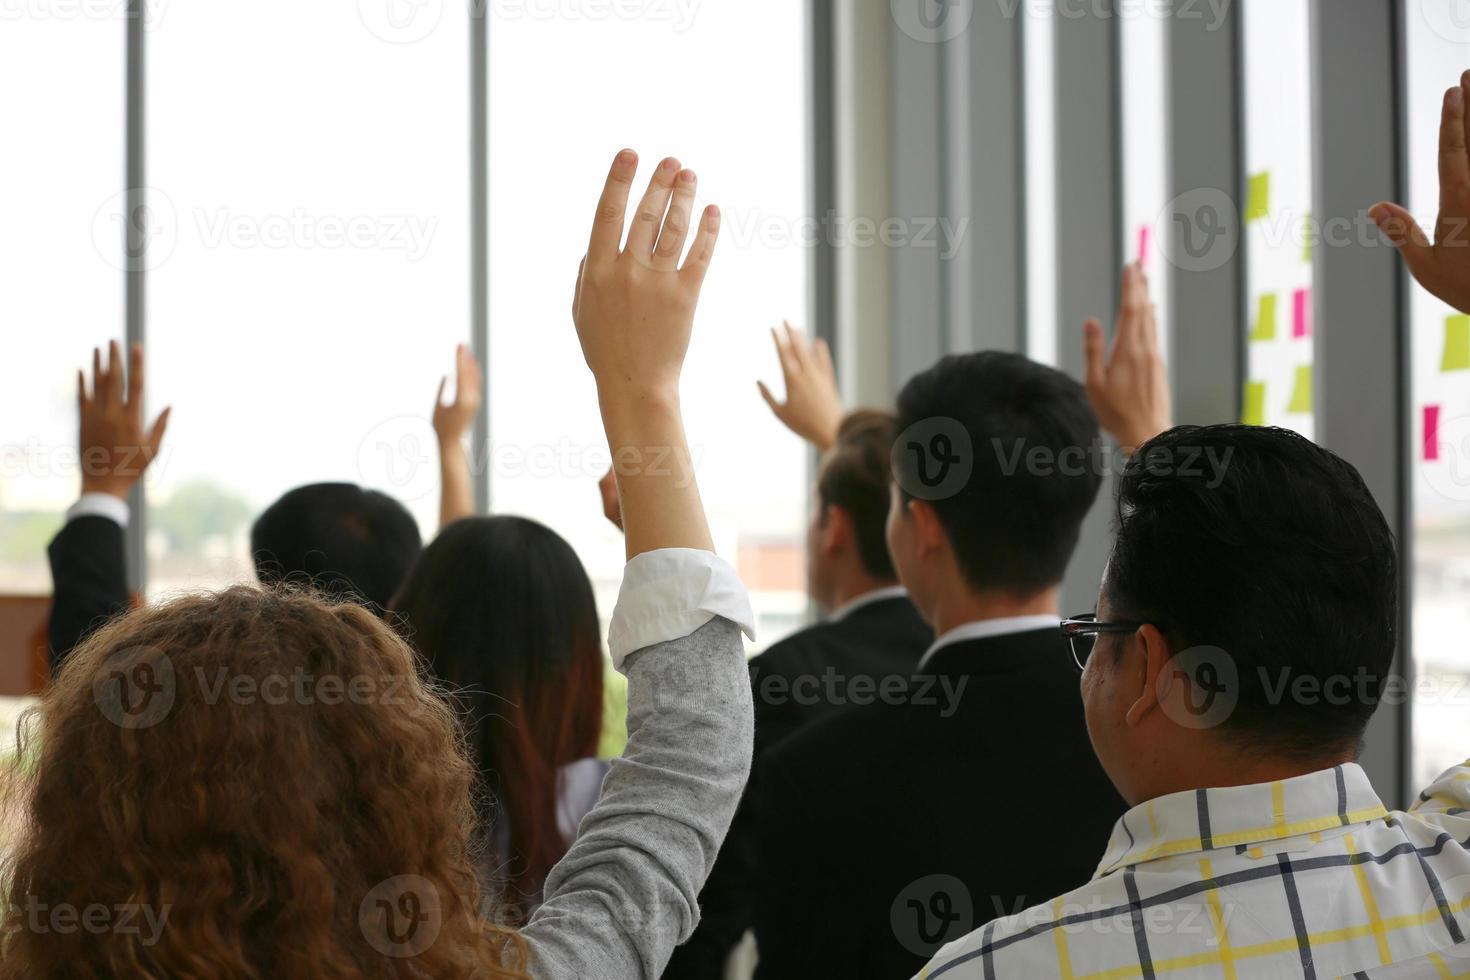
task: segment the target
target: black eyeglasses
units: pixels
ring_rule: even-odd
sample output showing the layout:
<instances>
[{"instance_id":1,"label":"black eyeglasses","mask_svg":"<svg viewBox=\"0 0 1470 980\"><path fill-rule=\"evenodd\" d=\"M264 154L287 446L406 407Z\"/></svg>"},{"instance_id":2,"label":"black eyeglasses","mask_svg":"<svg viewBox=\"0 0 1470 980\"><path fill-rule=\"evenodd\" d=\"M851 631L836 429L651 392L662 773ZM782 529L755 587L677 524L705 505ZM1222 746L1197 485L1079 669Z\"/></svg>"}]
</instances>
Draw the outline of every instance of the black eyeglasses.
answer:
<instances>
[{"instance_id":1,"label":"black eyeglasses","mask_svg":"<svg viewBox=\"0 0 1470 980\"><path fill-rule=\"evenodd\" d=\"M1096 614L1092 613L1078 616L1064 620L1059 626L1069 640L1074 660L1079 669L1085 669L1085 665L1095 646L1097 637L1102 634L1122 634L1136 632L1144 624L1121 622L1112 623L1098 621Z\"/></svg>"}]
</instances>

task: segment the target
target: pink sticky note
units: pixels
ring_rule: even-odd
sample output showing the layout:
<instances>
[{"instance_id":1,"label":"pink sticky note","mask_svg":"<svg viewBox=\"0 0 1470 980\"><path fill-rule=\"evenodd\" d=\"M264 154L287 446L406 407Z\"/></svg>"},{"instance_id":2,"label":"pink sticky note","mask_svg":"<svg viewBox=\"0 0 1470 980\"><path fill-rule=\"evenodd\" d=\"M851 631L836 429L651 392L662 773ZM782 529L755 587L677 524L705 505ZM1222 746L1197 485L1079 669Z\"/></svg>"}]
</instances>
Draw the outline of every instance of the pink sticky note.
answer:
<instances>
[{"instance_id":1,"label":"pink sticky note","mask_svg":"<svg viewBox=\"0 0 1470 980\"><path fill-rule=\"evenodd\" d=\"M1424 407L1424 460L1429 461L1436 461L1440 459L1439 427L1441 408L1438 404Z\"/></svg>"},{"instance_id":2,"label":"pink sticky note","mask_svg":"<svg viewBox=\"0 0 1470 980\"><path fill-rule=\"evenodd\" d=\"M1139 229L1138 244L1138 261L1142 266L1147 266L1149 257L1149 250L1151 231L1150 226L1144 225Z\"/></svg>"},{"instance_id":3,"label":"pink sticky note","mask_svg":"<svg viewBox=\"0 0 1470 980\"><path fill-rule=\"evenodd\" d=\"M1293 338L1303 338L1311 336L1311 289L1302 289L1296 291L1294 295L1294 315Z\"/></svg>"}]
</instances>

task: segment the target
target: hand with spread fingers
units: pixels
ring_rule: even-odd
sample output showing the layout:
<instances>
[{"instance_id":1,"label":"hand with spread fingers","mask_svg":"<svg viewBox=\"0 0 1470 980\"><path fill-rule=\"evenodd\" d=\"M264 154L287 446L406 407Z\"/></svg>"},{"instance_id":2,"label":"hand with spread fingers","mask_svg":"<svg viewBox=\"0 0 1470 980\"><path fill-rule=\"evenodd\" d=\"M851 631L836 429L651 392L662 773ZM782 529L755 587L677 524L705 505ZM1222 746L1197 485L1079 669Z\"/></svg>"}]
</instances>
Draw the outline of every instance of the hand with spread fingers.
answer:
<instances>
[{"instance_id":1,"label":"hand with spread fingers","mask_svg":"<svg viewBox=\"0 0 1470 980\"><path fill-rule=\"evenodd\" d=\"M448 379L442 377L436 396L432 422L437 439L441 465L441 500L440 527L474 514L473 486L469 461L463 445L464 436L472 430L483 400L483 382L480 364L466 345L460 344L456 349L456 386L453 401L446 402L444 397Z\"/></svg>"},{"instance_id":2,"label":"hand with spread fingers","mask_svg":"<svg viewBox=\"0 0 1470 980\"><path fill-rule=\"evenodd\" d=\"M1370 212L1375 221L1401 253L1413 277L1429 292L1462 312L1470 312L1470 117L1465 109L1470 99L1470 71L1466 71L1457 85L1447 91L1443 101L1439 154L1440 197L1438 218L1432 242L1405 207L1386 202L1375 205Z\"/></svg>"},{"instance_id":3,"label":"hand with spread fingers","mask_svg":"<svg viewBox=\"0 0 1470 980\"><path fill-rule=\"evenodd\" d=\"M1123 269L1121 301L1111 353L1102 323L1092 318L1085 324L1084 344L1086 360L1085 388L1101 425L1116 439L1125 452L1131 452L1172 425L1171 397L1166 369L1159 348L1155 306L1150 300L1147 276L1136 263Z\"/></svg>"},{"instance_id":4,"label":"hand with spread fingers","mask_svg":"<svg viewBox=\"0 0 1470 980\"><path fill-rule=\"evenodd\" d=\"M811 342L787 321L782 329L773 329L772 333L782 370L786 395L785 403L777 400L763 382L757 382L760 393L774 414L792 432L815 445L819 451L826 451L835 443L843 413L835 370L829 346L821 337Z\"/></svg>"},{"instance_id":5,"label":"hand with spread fingers","mask_svg":"<svg viewBox=\"0 0 1470 980\"><path fill-rule=\"evenodd\" d=\"M679 382L701 288L711 263L720 226L720 212L713 206L704 209L685 258L697 188L697 176L671 157L660 162L636 210L624 243L625 218L639 158L627 149L616 156L596 211L588 250L579 272L573 304L574 322L585 359L595 379L604 424L613 456L629 557L666 547L714 550L694 477L679 405ZM657 458L672 462L651 466Z\"/></svg>"},{"instance_id":6,"label":"hand with spread fingers","mask_svg":"<svg viewBox=\"0 0 1470 980\"><path fill-rule=\"evenodd\" d=\"M166 408L150 426L144 426L145 363L141 345L132 345L125 379L119 344L115 341L110 344L105 367L100 350L94 349L92 390L89 395L84 371L78 371L79 427L83 493L103 493L124 499L160 452L171 410Z\"/></svg>"}]
</instances>

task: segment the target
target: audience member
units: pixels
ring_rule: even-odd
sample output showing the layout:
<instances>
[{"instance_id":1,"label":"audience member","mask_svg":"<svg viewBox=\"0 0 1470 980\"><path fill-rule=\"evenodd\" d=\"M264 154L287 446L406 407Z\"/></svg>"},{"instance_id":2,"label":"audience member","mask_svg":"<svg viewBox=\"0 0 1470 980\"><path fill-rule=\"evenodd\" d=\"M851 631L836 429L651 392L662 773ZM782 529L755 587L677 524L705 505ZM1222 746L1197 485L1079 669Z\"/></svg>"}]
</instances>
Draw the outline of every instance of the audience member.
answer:
<instances>
[{"instance_id":1,"label":"audience member","mask_svg":"<svg viewBox=\"0 0 1470 980\"><path fill-rule=\"evenodd\" d=\"M751 790L758 829L756 929L760 976L890 977L912 975L946 938L959 937L982 916L1084 882L1113 822L1125 807L1089 750L1077 683L1057 612L1060 582L1101 482L1098 420L1082 386L1059 372L1010 353L950 356L910 381L899 396L895 473L886 539L900 578L939 638L921 658L913 683L874 697L874 703L811 726L760 757ZM1122 382L1150 386L1163 369L1149 335L1156 329L1143 273L1131 266L1124 275L1116 342L1110 362L1090 367L1089 378L1106 417L1140 427L1142 398ZM1038 814L1066 814L1066 832L1040 849L1015 843Z\"/></svg>"},{"instance_id":2,"label":"audience member","mask_svg":"<svg viewBox=\"0 0 1470 980\"><path fill-rule=\"evenodd\" d=\"M515 517L470 517L446 526L419 558L393 605L394 621L453 700L466 729L468 753L478 769L480 814L488 835L481 876L511 921L522 922L539 902L545 878L575 837L577 826L594 803L607 766L596 758L603 705L603 663L599 620L591 584L574 550L558 534L535 522Z\"/></svg>"},{"instance_id":3,"label":"audience member","mask_svg":"<svg viewBox=\"0 0 1470 980\"><path fill-rule=\"evenodd\" d=\"M480 364L466 345L461 344L456 347L456 384L454 399L446 403L443 396L449 379L441 379L432 415L432 426L436 436L440 461L441 489L440 529L476 513L470 460L464 446L464 439L472 430L482 404L484 381Z\"/></svg>"}]
</instances>

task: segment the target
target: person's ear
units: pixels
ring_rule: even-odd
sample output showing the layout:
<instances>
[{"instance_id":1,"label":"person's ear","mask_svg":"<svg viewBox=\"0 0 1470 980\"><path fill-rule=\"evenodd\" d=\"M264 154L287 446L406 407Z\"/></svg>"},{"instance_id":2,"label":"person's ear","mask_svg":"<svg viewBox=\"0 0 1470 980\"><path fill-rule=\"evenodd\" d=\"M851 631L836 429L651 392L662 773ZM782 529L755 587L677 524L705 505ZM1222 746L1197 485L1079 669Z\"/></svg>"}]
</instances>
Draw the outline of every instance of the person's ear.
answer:
<instances>
[{"instance_id":1,"label":"person's ear","mask_svg":"<svg viewBox=\"0 0 1470 980\"><path fill-rule=\"evenodd\" d=\"M835 505L830 505L824 509L820 526L818 544L820 553L829 556L835 555L849 547L854 538L854 530L852 518L846 509Z\"/></svg>"},{"instance_id":2,"label":"person's ear","mask_svg":"<svg viewBox=\"0 0 1470 980\"><path fill-rule=\"evenodd\" d=\"M915 536L919 557L925 557L948 547L948 537L931 502L913 498L907 504L909 515L915 525Z\"/></svg>"},{"instance_id":3,"label":"person's ear","mask_svg":"<svg viewBox=\"0 0 1470 980\"><path fill-rule=\"evenodd\" d=\"M1129 727L1136 727L1149 717L1152 712L1160 707L1159 696L1159 678L1168 668L1172 653L1167 640L1158 628L1150 624L1145 624L1130 637L1126 657L1133 660L1131 673L1126 675L1135 679L1134 699L1127 710L1126 720Z\"/></svg>"}]
</instances>

